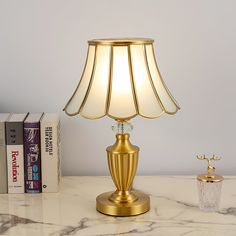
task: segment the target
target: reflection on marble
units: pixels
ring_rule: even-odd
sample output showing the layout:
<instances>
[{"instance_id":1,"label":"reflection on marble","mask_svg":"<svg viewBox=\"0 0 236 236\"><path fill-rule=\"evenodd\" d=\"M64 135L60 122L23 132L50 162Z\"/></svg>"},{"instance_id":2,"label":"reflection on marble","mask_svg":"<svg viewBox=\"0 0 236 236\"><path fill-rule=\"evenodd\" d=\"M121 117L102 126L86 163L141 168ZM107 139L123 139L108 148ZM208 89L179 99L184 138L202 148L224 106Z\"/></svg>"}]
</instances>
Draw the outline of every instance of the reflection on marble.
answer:
<instances>
[{"instance_id":1,"label":"reflection on marble","mask_svg":"<svg viewBox=\"0 0 236 236\"><path fill-rule=\"evenodd\" d=\"M236 236L236 177L226 177L223 184L221 203L221 210L217 213L211 213L201 212L198 208L197 187L195 177L177 176L137 176L133 185L135 189L141 190L149 194L151 198L151 210L147 213L142 215L131 217L116 217L106 216L95 211L95 197L102 192L113 190L114 187L110 177L63 177L61 189L60 193L46 194L0 194L0 235L31 235L35 236L42 235L58 236L71 235L96 236L132 235L179 236L206 236L217 235Z\"/></svg>"}]
</instances>

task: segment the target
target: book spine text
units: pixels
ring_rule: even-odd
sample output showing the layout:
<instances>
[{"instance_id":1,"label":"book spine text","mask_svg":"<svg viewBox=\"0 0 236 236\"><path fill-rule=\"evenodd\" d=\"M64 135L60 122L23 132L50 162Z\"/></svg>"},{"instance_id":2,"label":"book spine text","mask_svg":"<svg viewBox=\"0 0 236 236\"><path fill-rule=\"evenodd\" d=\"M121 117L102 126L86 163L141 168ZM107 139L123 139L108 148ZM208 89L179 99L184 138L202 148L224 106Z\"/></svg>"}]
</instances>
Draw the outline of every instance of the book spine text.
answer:
<instances>
[{"instance_id":1,"label":"book spine text","mask_svg":"<svg viewBox=\"0 0 236 236\"><path fill-rule=\"evenodd\" d=\"M41 167L40 146L40 127L39 122L35 122L37 123L25 123L24 126L24 152L25 174L25 192L28 193L36 193L41 192Z\"/></svg>"},{"instance_id":2,"label":"book spine text","mask_svg":"<svg viewBox=\"0 0 236 236\"><path fill-rule=\"evenodd\" d=\"M61 174L60 169L60 123L41 122L41 157L43 165L42 166L42 192L58 192L59 189L60 177Z\"/></svg>"},{"instance_id":3,"label":"book spine text","mask_svg":"<svg viewBox=\"0 0 236 236\"><path fill-rule=\"evenodd\" d=\"M6 134L7 154L7 158L8 180L8 193L24 193L24 163L23 142L23 122L6 122Z\"/></svg>"}]
</instances>

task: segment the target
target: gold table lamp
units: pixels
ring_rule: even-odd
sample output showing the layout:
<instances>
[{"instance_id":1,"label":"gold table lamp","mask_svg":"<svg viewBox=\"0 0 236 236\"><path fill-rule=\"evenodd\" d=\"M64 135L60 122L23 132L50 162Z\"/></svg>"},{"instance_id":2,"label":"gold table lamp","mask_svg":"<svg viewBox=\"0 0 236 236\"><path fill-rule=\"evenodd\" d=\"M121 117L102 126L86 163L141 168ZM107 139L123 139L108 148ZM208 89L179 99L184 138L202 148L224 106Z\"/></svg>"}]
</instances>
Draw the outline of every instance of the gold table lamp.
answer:
<instances>
[{"instance_id":1,"label":"gold table lamp","mask_svg":"<svg viewBox=\"0 0 236 236\"><path fill-rule=\"evenodd\" d=\"M132 130L132 125L126 121L138 115L147 118L157 118L164 114L175 114L179 108L178 104L170 93L161 76L156 63L153 46L154 40L150 39L136 38L119 38L117 39L99 39L88 41L88 50L87 57L83 73L80 81L74 93L64 108L66 114L73 116L79 114L88 119L98 119L107 116L117 121L113 128L116 133L116 140L115 144L107 148L107 154L109 169L114 183L117 188L115 192L109 192L99 195L96 200L97 204L96 208L100 212L108 215L119 216L128 216L141 214L147 212L150 208L150 201L149 196L141 192L132 189L132 185L136 172L138 161L139 148L130 143L128 131Z\"/></svg>"}]
</instances>

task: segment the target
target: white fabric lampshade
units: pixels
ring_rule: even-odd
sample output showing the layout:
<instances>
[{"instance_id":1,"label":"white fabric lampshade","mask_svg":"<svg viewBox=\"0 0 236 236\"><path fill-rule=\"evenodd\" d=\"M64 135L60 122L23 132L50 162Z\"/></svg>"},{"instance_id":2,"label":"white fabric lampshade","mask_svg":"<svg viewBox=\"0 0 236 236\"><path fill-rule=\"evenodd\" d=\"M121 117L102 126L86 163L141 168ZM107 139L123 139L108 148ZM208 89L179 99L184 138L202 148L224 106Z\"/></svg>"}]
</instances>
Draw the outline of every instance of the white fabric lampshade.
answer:
<instances>
[{"instance_id":1,"label":"white fabric lampshade","mask_svg":"<svg viewBox=\"0 0 236 236\"><path fill-rule=\"evenodd\" d=\"M160 74L155 58L152 39L132 39L105 39L88 41L89 46L84 70L80 81L74 93L68 102L64 109L67 114L72 116L79 114L84 117L90 119L96 119L107 116L117 120L127 120L138 115L148 118L156 118L164 114L174 114L178 111L179 107L177 103L166 86Z\"/></svg>"}]
</instances>

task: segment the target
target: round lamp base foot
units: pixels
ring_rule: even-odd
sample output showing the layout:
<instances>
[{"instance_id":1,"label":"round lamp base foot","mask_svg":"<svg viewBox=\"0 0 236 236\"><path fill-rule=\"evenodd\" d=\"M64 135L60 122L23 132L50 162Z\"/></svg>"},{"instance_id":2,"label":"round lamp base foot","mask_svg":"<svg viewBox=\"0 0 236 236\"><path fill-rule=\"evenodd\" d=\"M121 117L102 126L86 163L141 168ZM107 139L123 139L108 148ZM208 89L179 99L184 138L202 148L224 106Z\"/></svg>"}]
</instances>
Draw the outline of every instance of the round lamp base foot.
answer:
<instances>
[{"instance_id":1,"label":"round lamp base foot","mask_svg":"<svg viewBox=\"0 0 236 236\"><path fill-rule=\"evenodd\" d=\"M107 192L99 195L96 199L96 203L97 203L96 207L97 211L98 211L104 214L114 216L132 216L142 214L150 210L150 200L149 196L141 192L137 191L132 191L138 199L136 201L129 203L117 203L110 200L109 199L111 195L114 192Z\"/></svg>"}]
</instances>

